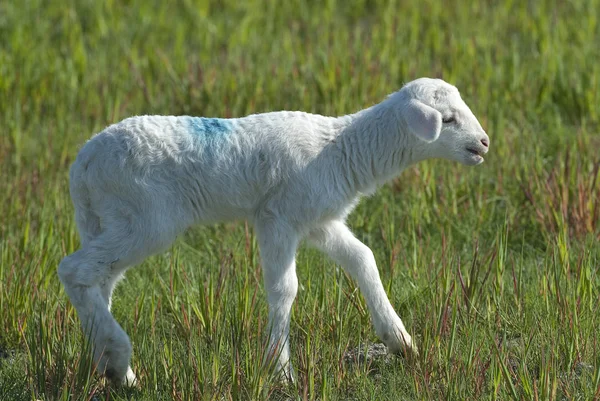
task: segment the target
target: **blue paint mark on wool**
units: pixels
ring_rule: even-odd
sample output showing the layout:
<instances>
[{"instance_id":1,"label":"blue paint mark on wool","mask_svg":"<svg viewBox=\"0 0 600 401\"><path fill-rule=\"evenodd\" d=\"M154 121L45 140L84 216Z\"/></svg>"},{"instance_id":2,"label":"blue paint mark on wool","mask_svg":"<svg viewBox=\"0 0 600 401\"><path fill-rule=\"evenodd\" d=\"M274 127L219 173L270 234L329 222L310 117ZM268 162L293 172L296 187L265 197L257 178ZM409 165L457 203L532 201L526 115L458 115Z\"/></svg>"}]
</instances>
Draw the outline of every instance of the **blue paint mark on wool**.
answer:
<instances>
[{"instance_id":1,"label":"blue paint mark on wool","mask_svg":"<svg viewBox=\"0 0 600 401\"><path fill-rule=\"evenodd\" d=\"M207 139L212 139L217 136L221 135L231 130L231 124L228 120L224 119L215 118L193 117L186 117L189 127L190 131L195 135Z\"/></svg>"},{"instance_id":2,"label":"blue paint mark on wool","mask_svg":"<svg viewBox=\"0 0 600 401\"><path fill-rule=\"evenodd\" d=\"M222 144L226 134L231 132L232 125L230 121L226 119L198 117L183 117L190 133L198 140L198 145L203 149L206 156L215 156L215 150L218 154L220 145Z\"/></svg>"}]
</instances>

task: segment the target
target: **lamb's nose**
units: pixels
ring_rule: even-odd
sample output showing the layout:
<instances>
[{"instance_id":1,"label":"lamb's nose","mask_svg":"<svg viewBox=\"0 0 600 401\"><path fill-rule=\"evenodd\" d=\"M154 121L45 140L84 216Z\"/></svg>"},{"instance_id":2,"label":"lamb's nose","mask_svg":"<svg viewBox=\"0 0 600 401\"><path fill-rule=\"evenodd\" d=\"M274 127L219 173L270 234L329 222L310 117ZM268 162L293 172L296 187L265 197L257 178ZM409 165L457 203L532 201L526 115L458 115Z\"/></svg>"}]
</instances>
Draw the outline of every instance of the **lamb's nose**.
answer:
<instances>
[{"instance_id":1,"label":"lamb's nose","mask_svg":"<svg viewBox=\"0 0 600 401\"><path fill-rule=\"evenodd\" d=\"M489 139L485 138L483 138L482 140L481 138L481 142L487 149L489 146Z\"/></svg>"}]
</instances>

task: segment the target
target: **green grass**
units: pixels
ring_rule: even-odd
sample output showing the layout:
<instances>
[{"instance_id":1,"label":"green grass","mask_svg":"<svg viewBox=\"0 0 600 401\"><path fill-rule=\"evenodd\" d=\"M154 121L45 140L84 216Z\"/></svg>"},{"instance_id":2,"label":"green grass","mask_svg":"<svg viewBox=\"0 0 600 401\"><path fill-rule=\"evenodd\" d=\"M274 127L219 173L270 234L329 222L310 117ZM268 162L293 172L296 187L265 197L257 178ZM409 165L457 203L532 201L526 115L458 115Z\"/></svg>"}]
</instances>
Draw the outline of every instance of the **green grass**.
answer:
<instances>
[{"instance_id":1,"label":"green grass","mask_svg":"<svg viewBox=\"0 0 600 401\"><path fill-rule=\"evenodd\" d=\"M600 40L599 1L537 2L338 1L178 1L0 1L0 400L158 399L162 400L295 399L340 400L591 399L600 397L600 321L598 317L600 249ZM93 374L76 315L57 279L56 269L61 258L79 247L68 190L68 169L83 141L109 124L135 114L183 114L232 117L279 109L295 109L332 115L349 113L377 102L406 82L420 76L438 76L455 84L491 136L491 150L484 164L474 169L443 161L422 162L360 205L348 221L358 237L374 250L388 295L422 351L416 360L377 361L365 367L343 364L343 353L363 343L377 341L363 300L352 280L318 253L303 248L298 255L299 292L291 326L292 360L299 376L296 386L277 385L261 367L267 313L256 244L251 230L241 223L196 228L183 235L168 253L151 258L128 273L126 282L117 287L113 311L134 343L133 366L143 385L137 390L113 389Z\"/></svg>"}]
</instances>

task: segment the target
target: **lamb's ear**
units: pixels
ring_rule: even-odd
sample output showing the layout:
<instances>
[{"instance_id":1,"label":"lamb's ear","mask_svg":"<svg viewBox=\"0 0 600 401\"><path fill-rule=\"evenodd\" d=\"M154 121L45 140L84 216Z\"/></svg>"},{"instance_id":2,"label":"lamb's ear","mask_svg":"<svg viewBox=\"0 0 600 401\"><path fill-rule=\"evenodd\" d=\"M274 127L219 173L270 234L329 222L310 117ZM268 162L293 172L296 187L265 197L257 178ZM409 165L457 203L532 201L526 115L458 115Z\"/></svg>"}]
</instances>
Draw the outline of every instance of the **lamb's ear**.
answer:
<instances>
[{"instance_id":1,"label":"lamb's ear","mask_svg":"<svg viewBox=\"0 0 600 401\"><path fill-rule=\"evenodd\" d=\"M442 116L440 112L429 106L417 100L414 99L409 101L407 105L402 109L401 113L407 124L409 131L414 135L427 142L433 142L439 137L442 125Z\"/></svg>"}]
</instances>

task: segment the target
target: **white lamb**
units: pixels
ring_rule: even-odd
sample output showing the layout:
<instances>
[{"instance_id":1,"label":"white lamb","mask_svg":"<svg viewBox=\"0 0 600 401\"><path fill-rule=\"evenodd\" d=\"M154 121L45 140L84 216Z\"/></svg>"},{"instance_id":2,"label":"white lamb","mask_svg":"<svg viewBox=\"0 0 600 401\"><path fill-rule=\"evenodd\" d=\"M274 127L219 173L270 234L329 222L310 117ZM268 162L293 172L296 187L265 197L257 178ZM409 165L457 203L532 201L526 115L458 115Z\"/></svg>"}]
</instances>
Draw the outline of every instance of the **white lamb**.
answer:
<instances>
[{"instance_id":1,"label":"white lamb","mask_svg":"<svg viewBox=\"0 0 600 401\"><path fill-rule=\"evenodd\" d=\"M293 378L288 341L291 308L298 288L294 256L302 239L326 253L356 280L368 304L376 332L392 352L416 351L416 347L385 293L371 249L353 236L344 221L364 194L372 194L378 186L395 177L406 167L424 159L443 158L469 165L481 164L488 150L489 138L454 86L438 79L422 78L409 83L380 103L355 114L334 118L300 112L281 111L231 119L161 116L132 117L108 127L85 144L70 170L70 187L77 225L81 238L81 249L63 259L57 271L65 289L80 318L84 331L94 341L94 357L98 370L117 383L132 384L137 381L129 365L132 349L129 338L110 313L111 294L116 284L128 268L169 247L178 234L194 224L245 219L253 224L260 249L269 309L269 358L274 358L277 370L289 379Z\"/></svg>"}]
</instances>

